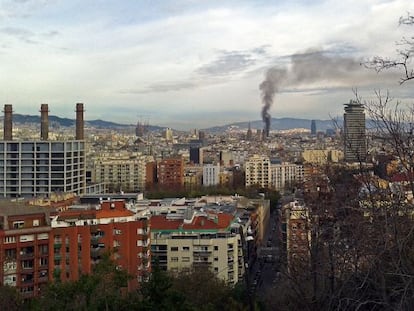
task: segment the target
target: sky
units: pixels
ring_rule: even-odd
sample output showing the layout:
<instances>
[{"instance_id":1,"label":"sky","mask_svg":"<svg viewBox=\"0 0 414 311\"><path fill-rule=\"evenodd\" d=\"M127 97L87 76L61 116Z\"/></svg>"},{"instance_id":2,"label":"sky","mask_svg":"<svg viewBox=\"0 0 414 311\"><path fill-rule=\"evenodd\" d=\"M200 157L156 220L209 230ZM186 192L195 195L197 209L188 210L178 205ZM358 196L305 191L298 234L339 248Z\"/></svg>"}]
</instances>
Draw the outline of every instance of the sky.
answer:
<instances>
[{"instance_id":1,"label":"sky","mask_svg":"<svg viewBox=\"0 0 414 311\"><path fill-rule=\"evenodd\" d=\"M273 118L289 117L326 120L343 114L344 104L355 98L355 91L366 100L373 99L375 90L389 91L395 101L412 102L414 95L413 82L399 83L401 72L392 69L378 73L360 64L375 56L396 57L401 38L411 38L414 34L414 26L399 25L399 18L414 11L414 2L410 0L334 0L330 1L308 0L279 1L275 0L116 0L0 0L0 99L3 104L12 104L14 113L35 115L39 113L40 103L48 103L51 115L74 118L75 103L85 103L85 120L100 119L128 124L144 121L152 124L180 129L203 128L241 121L260 120L263 106L261 85L269 72L276 73L274 99L268 111Z\"/></svg>"}]
</instances>

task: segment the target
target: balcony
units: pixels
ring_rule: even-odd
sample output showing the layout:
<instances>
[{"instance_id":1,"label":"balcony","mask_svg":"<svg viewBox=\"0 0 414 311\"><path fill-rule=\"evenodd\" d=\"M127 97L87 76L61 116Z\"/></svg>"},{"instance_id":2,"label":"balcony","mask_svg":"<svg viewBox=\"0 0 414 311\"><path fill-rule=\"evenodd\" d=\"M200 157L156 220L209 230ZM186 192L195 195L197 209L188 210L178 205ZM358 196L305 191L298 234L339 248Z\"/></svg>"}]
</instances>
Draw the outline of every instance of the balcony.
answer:
<instances>
[{"instance_id":1,"label":"balcony","mask_svg":"<svg viewBox=\"0 0 414 311\"><path fill-rule=\"evenodd\" d=\"M211 255L212 252L208 250L193 250L194 257L195 256L207 256L207 257Z\"/></svg>"},{"instance_id":2,"label":"balcony","mask_svg":"<svg viewBox=\"0 0 414 311\"><path fill-rule=\"evenodd\" d=\"M30 259L34 258L34 252L20 252L20 259Z\"/></svg>"}]
</instances>

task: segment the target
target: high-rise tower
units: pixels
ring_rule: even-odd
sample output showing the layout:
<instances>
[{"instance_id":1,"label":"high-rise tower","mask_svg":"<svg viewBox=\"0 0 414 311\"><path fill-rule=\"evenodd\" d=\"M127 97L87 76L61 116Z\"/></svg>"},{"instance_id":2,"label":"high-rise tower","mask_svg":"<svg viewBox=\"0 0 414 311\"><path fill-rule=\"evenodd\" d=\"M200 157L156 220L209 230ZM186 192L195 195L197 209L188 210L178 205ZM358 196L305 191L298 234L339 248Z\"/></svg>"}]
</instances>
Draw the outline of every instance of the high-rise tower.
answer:
<instances>
[{"instance_id":1,"label":"high-rise tower","mask_svg":"<svg viewBox=\"0 0 414 311\"><path fill-rule=\"evenodd\" d=\"M346 162L365 162L366 158L367 149L366 142L366 134L365 117L364 108L362 104L352 99L348 104L345 105L344 122L344 154Z\"/></svg>"},{"instance_id":2,"label":"high-rise tower","mask_svg":"<svg viewBox=\"0 0 414 311\"><path fill-rule=\"evenodd\" d=\"M316 122L315 120L311 120L311 135L316 135L317 128L316 127Z\"/></svg>"}]
</instances>

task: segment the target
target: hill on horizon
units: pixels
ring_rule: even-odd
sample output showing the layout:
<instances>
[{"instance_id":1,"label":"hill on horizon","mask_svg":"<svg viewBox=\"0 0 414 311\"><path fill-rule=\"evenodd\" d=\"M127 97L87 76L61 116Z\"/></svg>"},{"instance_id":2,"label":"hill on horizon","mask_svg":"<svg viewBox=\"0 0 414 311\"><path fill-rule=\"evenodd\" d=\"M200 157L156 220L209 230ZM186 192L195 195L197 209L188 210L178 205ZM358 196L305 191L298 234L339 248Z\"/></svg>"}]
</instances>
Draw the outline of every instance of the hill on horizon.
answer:
<instances>
[{"instance_id":1,"label":"hill on horizon","mask_svg":"<svg viewBox=\"0 0 414 311\"><path fill-rule=\"evenodd\" d=\"M310 129L312 119L307 119L291 118L285 117L287 118L271 118L271 130L288 130L292 129L301 128ZM225 130L229 127L238 127L244 129L248 129L250 122L251 129L254 130L260 129L260 130L264 128L264 124L262 120L254 120L256 121L244 122L238 122L225 125L221 126L216 126L204 129L204 130L214 132L220 132ZM342 120L315 120L316 124L316 131L325 131L328 129L333 129L337 126L342 126ZM334 123L337 122L337 125Z\"/></svg>"},{"instance_id":2,"label":"hill on horizon","mask_svg":"<svg viewBox=\"0 0 414 311\"><path fill-rule=\"evenodd\" d=\"M272 118L271 123L271 130L288 130L298 128L310 129L312 119L287 118ZM252 130L263 129L264 125L262 120L255 120L253 121L237 122L219 126L215 126L203 129L204 131L213 132L220 132L224 131L230 127L237 127L248 130L249 122ZM135 124L124 124L108 121L97 119L99 120L85 120L85 125L90 127L101 128L119 129L122 128L135 127ZM36 115L31 115L13 114L13 123L20 124L38 124L40 127L40 116ZM76 119L64 118L52 115L49 115L49 123L64 127L71 127L75 126ZM334 120L315 120L317 131L324 131L335 128ZM152 131L165 129L165 127L153 125L149 125L149 130ZM338 120L338 125L342 126L342 120ZM3 117L0 118L3 122Z\"/></svg>"}]
</instances>

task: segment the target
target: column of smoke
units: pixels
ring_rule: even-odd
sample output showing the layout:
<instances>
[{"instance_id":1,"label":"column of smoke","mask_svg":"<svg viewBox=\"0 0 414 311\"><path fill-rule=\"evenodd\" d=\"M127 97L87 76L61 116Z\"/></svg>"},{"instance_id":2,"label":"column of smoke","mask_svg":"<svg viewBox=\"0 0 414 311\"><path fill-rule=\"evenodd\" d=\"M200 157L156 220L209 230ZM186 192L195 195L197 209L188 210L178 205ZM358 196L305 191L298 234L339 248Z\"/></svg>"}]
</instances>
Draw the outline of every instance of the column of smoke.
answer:
<instances>
[{"instance_id":1,"label":"column of smoke","mask_svg":"<svg viewBox=\"0 0 414 311\"><path fill-rule=\"evenodd\" d=\"M280 82L286 75L286 70L278 68L270 68L266 73L265 80L261 83L259 87L262 93L263 108L262 109L262 119L265 124L265 128L264 129L266 137L268 138L271 124L271 116L269 111L273 103L274 95L278 91Z\"/></svg>"},{"instance_id":2,"label":"column of smoke","mask_svg":"<svg viewBox=\"0 0 414 311\"><path fill-rule=\"evenodd\" d=\"M262 119L265 125L264 129L266 136L269 136L271 117L269 111L273 103L274 97L282 85L295 88L302 83L307 83L311 82L315 83L323 81L334 81L340 86L344 84L356 83L357 79L363 81L366 77L363 70L360 65L360 61L349 57L345 57L335 54L325 55L323 51L308 51L300 54L295 54L291 56L291 65L289 69L278 67L269 68L266 72L264 81L259 86L263 103L262 114ZM358 75L352 75L353 72Z\"/></svg>"}]
</instances>

